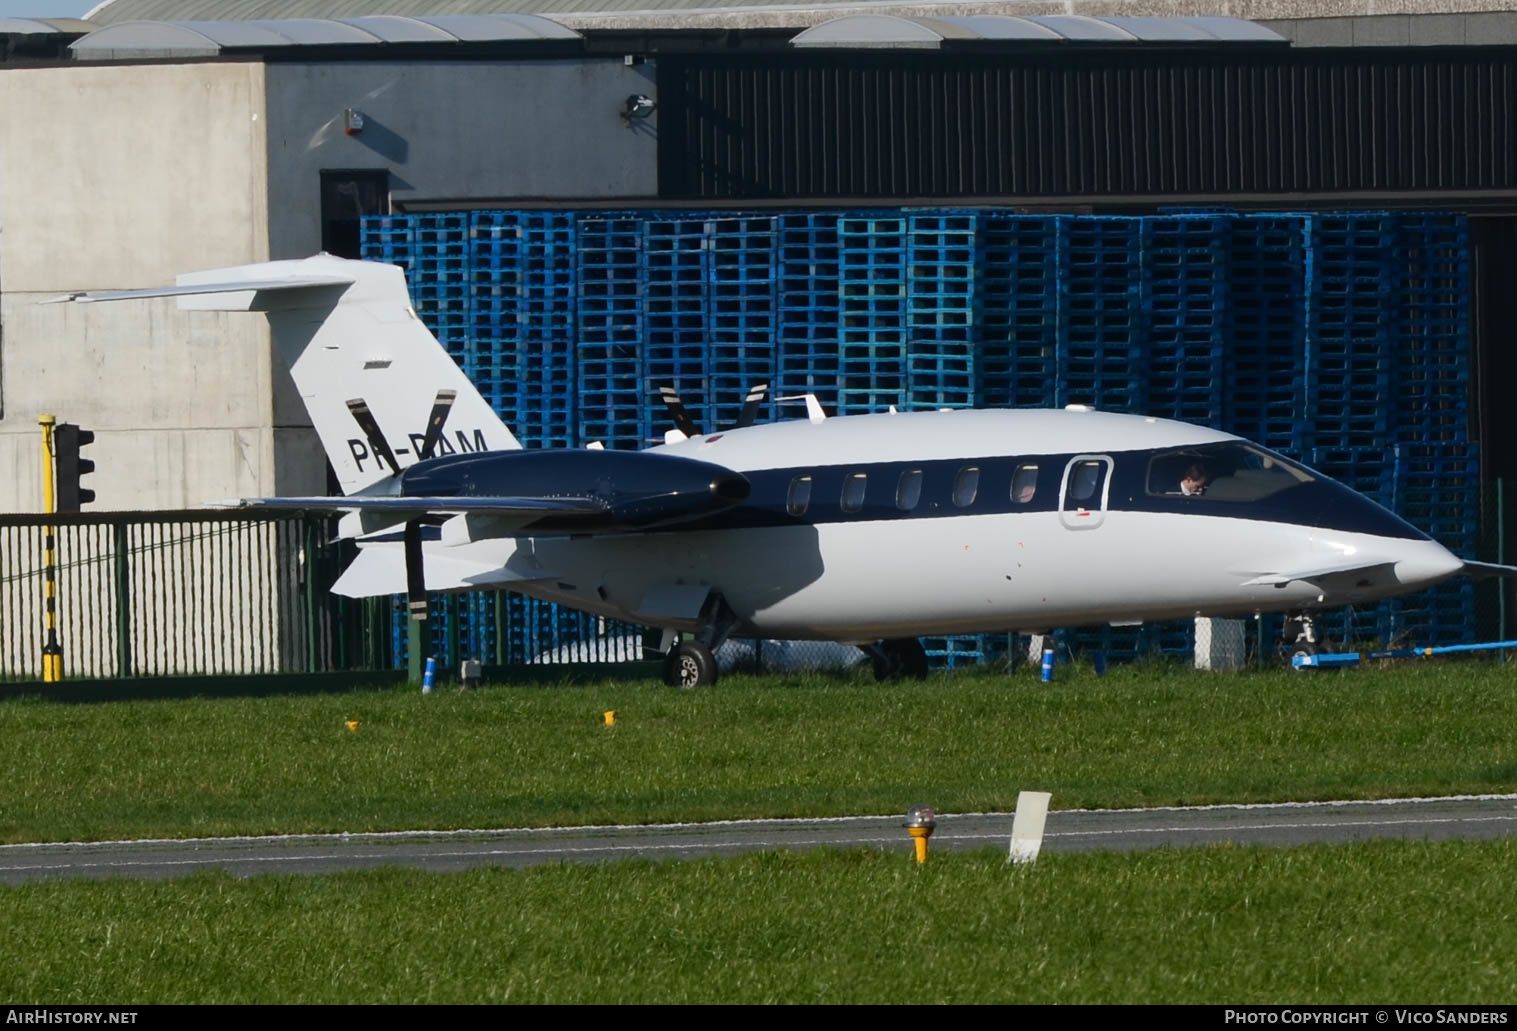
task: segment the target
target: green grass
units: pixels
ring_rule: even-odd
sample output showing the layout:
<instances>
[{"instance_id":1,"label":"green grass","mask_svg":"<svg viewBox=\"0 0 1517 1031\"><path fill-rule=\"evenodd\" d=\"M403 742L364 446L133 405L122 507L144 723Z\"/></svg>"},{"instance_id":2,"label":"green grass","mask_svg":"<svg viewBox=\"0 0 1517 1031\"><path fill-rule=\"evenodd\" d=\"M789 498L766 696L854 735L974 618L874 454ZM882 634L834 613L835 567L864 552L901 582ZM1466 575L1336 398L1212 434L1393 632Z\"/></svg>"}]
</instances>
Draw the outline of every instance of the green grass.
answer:
<instances>
[{"instance_id":1,"label":"green grass","mask_svg":"<svg viewBox=\"0 0 1517 1031\"><path fill-rule=\"evenodd\" d=\"M649 681L438 692L429 697L401 688L315 696L64 704L25 699L0 704L0 841L379 829L480 827L895 812L923 800L943 811L1010 810L1020 789L1052 790L1056 808L1505 792L1517 789L1517 672L1491 663L1462 662L1310 674L1207 675L1164 665L1118 669L1104 679L1066 668L1054 685L1039 684L1034 673L956 675L891 686L847 677L728 678L711 691L683 692ZM601 724L609 707L621 713L614 729Z\"/></svg>"},{"instance_id":2,"label":"green grass","mask_svg":"<svg viewBox=\"0 0 1517 1031\"><path fill-rule=\"evenodd\" d=\"M0 889L0 938L15 945L14 961L0 965L0 996L13 1003L820 1002L1509 1003L1517 991L1517 906L1503 871L1517 866L1517 840L1491 842L1379 843L1283 849L1226 847L1119 854L1046 854L1031 868L1008 867L1001 852L942 853L919 869L901 850L762 854L700 861L477 870L443 876L396 870L314 877L204 875L168 882L42 882Z\"/></svg>"}]
</instances>

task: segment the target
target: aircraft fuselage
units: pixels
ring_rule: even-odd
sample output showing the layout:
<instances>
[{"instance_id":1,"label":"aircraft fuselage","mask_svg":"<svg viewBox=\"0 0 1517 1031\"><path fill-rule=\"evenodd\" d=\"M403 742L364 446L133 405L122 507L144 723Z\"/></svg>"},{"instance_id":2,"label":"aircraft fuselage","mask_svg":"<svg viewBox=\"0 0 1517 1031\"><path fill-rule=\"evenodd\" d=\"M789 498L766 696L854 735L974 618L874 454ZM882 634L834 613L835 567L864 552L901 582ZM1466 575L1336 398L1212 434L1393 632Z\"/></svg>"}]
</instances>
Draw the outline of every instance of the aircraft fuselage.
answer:
<instances>
[{"instance_id":1,"label":"aircraft fuselage","mask_svg":"<svg viewBox=\"0 0 1517 1031\"><path fill-rule=\"evenodd\" d=\"M1054 626L1309 609L1376 600L1444 579L1460 569L1461 561L1393 514L1336 482L1236 437L1179 423L1094 412L987 411L909 413L781 423L701 437L648 452L698 459L746 476L750 489L744 502L656 531L583 537L549 536L466 545L481 559L494 547L501 562L526 555L551 577L510 584L513 589L630 622L651 622L643 600L658 585L706 586L720 592L738 619L738 635L855 641L923 634L1046 629ZM1192 495L1180 483L1193 467L1203 467L1209 482Z\"/></svg>"}]
</instances>

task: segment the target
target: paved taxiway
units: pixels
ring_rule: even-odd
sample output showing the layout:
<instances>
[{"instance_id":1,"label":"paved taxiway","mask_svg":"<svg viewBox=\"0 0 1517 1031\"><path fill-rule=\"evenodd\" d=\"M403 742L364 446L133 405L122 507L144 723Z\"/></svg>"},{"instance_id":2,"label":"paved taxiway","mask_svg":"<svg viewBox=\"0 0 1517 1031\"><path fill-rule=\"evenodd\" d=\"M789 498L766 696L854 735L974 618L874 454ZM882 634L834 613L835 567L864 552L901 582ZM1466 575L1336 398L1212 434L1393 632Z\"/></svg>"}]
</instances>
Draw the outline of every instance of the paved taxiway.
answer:
<instances>
[{"instance_id":1,"label":"paved taxiway","mask_svg":"<svg viewBox=\"0 0 1517 1031\"><path fill-rule=\"evenodd\" d=\"M435 871L459 870L486 864L519 867L548 862L587 862L631 858L690 858L771 849L875 847L912 853L899 816L814 819L730 821L698 824L346 834L0 845L0 883L59 877L171 877L217 867L242 876L264 873L316 873L399 865ZM1044 847L1048 851L1099 849L1119 851L1228 842L1282 846L1386 838L1425 840L1498 837L1517 833L1517 794L1441 798L1108 810L1053 810L1048 816ZM934 849L1008 847L1013 814L942 814L932 842Z\"/></svg>"}]
</instances>

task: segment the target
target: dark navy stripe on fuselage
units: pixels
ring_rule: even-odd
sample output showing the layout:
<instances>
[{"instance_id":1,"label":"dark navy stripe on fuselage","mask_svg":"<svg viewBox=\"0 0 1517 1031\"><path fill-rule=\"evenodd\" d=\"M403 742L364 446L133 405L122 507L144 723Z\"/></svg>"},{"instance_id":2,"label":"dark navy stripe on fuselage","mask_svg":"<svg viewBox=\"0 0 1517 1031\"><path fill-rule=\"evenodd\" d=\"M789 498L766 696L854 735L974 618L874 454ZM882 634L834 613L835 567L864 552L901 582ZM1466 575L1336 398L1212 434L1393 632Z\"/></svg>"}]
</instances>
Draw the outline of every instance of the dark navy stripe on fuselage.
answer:
<instances>
[{"instance_id":1,"label":"dark navy stripe on fuselage","mask_svg":"<svg viewBox=\"0 0 1517 1031\"><path fill-rule=\"evenodd\" d=\"M704 518L667 527L664 533L699 529L729 529L1045 512L1058 510L1062 480L1073 453L1051 455L994 456L922 461L791 467L744 472L752 489L745 504ZM1311 482L1300 483L1258 500L1246 501L1149 493L1145 487L1151 458L1177 449L1108 453L1114 463L1106 510L1194 515L1275 522L1404 539L1424 540L1428 537L1397 516L1347 487L1313 472ZM1018 502L1012 498L1012 479L1018 466L1037 465L1036 489L1030 501ZM914 507L904 510L895 503L902 476L913 469L922 471L921 495ZM962 506L954 504L955 480L970 467L980 470L974 501ZM842 502L845 480L859 472L867 475L862 503L856 511L843 511ZM786 509L792 484L798 477L811 477L809 507L797 516Z\"/></svg>"}]
</instances>

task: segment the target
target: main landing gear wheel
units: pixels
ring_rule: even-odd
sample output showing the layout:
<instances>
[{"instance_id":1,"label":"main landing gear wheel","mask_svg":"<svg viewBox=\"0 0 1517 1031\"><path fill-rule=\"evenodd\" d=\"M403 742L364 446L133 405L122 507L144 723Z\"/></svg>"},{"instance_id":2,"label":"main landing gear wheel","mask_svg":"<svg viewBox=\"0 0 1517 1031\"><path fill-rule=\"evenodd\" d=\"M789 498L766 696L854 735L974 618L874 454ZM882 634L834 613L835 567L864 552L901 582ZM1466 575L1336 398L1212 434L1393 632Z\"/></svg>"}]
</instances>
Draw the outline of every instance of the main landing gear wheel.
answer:
<instances>
[{"instance_id":1,"label":"main landing gear wheel","mask_svg":"<svg viewBox=\"0 0 1517 1031\"><path fill-rule=\"evenodd\" d=\"M1313 617L1310 613L1288 613L1282 631L1282 639L1288 667L1296 672L1312 672L1321 668L1316 666L1297 666L1294 661L1296 656L1316 656L1319 652L1319 645L1317 641Z\"/></svg>"},{"instance_id":2,"label":"main landing gear wheel","mask_svg":"<svg viewBox=\"0 0 1517 1031\"><path fill-rule=\"evenodd\" d=\"M878 681L887 681L907 678L920 680L926 678L928 671L927 656L920 642L914 638L882 641L869 650L875 676Z\"/></svg>"},{"instance_id":3,"label":"main landing gear wheel","mask_svg":"<svg viewBox=\"0 0 1517 1031\"><path fill-rule=\"evenodd\" d=\"M711 649L698 641L682 641L670 648L664 662L663 677L666 684L686 689L714 685L718 677L717 663Z\"/></svg>"},{"instance_id":4,"label":"main landing gear wheel","mask_svg":"<svg viewBox=\"0 0 1517 1031\"><path fill-rule=\"evenodd\" d=\"M1287 649L1287 663L1294 672L1311 672L1317 670L1321 667L1313 666L1297 666L1294 661L1296 656L1315 656L1320 652L1316 643L1301 641L1294 644Z\"/></svg>"}]
</instances>

